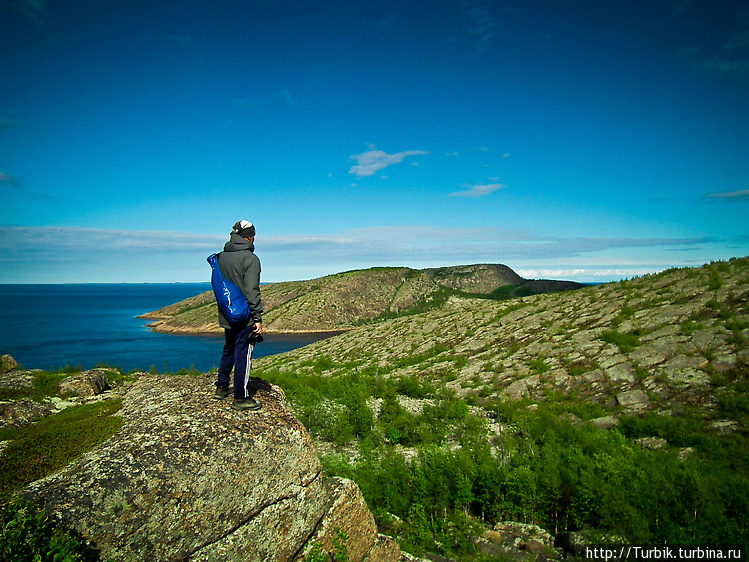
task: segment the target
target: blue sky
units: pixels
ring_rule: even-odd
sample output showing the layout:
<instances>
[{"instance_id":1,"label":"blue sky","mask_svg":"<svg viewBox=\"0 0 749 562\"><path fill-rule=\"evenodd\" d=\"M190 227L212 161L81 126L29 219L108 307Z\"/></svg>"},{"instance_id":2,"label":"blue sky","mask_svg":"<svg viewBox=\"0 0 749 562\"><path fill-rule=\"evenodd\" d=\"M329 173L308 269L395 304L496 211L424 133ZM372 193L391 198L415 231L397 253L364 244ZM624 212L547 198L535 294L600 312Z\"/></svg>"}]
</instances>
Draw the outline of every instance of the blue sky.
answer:
<instances>
[{"instance_id":1,"label":"blue sky","mask_svg":"<svg viewBox=\"0 0 749 562\"><path fill-rule=\"evenodd\" d=\"M749 254L749 3L729 0L539 1L438 0L434 2L268 1L176 1L0 0L0 283L115 282L193 282L210 278L205 256L221 249L234 222L244 219L255 222L264 282L305 279L357 268L397 265L419 268L474 263L504 263L526 277L605 281Z\"/></svg>"}]
</instances>

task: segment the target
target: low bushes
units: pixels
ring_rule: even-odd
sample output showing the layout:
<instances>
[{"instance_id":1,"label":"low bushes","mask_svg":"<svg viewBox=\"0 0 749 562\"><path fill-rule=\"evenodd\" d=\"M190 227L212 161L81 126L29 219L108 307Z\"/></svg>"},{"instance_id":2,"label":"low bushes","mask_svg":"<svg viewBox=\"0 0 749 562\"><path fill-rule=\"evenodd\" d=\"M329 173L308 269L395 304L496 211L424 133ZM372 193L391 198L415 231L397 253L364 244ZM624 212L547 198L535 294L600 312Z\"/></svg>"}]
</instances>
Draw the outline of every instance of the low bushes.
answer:
<instances>
[{"instance_id":1,"label":"low bushes","mask_svg":"<svg viewBox=\"0 0 749 562\"><path fill-rule=\"evenodd\" d=\"M340 445L358 445L358 456L334 455L322 458L326 473L356 480L382 531L394 535L405 550L417 554L434 552L464 560L486 560L485 555L474 552L472 537L483 532L484 526L507 520L537 524L555 534L578 530L619 537L630 544L742 544L749 541L749 449L742 434L723 436L708 427L708 420L695 415L663 415L623 416L617 429L607 432L589 423L572 424L569 412L585 419L602 414L599 406L551 401L528 408L528 402L502 402L486 407L501 423L502 430L490 432L489 418L480 410L471 408L447 389L435 389L413 377L385 378L367 374L297 376L280 372L266 372L262 374L285 389L297 414L313 435ZM651 450L635 441L642 437L661 437L669 442L663 449ZM317 416L321 403L329 403L328 416ZM418 408L403 407L415 397L422 399ZM725 401L724 407L744 408Z\"/></svg>"}]
</instances>

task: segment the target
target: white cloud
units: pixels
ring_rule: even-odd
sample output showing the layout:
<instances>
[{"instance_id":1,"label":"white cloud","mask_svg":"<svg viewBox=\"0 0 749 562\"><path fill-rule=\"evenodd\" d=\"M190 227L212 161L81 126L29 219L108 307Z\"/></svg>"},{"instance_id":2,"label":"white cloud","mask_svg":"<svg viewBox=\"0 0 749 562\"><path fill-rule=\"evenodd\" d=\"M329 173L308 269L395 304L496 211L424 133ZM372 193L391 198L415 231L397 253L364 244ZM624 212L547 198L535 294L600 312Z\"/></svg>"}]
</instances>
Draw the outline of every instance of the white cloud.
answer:
<instances>
[{"instance_id":1,"label":"white cloud","mask_svg":"<svg viewBox=\"0 0 749 562\"><path fill-rule=\"evenodd\" d=\"M745 201L749 200L749 189L743 189L745 190L740 190L728 192L719 192L709 193L704 196L710 198L719 199L736 202L741 201Z\"/></svg>"},{"instance_id":2,"label":"white cloud","mask_svg":"<svg viewBox=\"0 0 749 562\"><path fill-rule=\"evenodd\" d=\"M749 61L741 60L732 60L716 58L702 62L702 67L706 70L723 74L735 73L742 74L749 73Z\"/></svg>"},{"instance_id":3,"label":"white cloud","mask_svg":"<svg viewBox=\"0 0 749 562\"><path fill-rule=\"evenodd\" d=\"M384 264L429 263L440 264L494 262L506 260L552 260L572 258L608 251L628 250L638 248L689 248L701 246L711 241L706 239L661 238L653 239L623 238L584 238L540 237L525 229L510 229L493 227L469 228L426 226L399 226L395 227L376 227L347 230L337 234L272 236L258 238L256 242L266 255L269 253L295 260L345 260L365 267Z\"/></svg>"},{"instance_id":4,"label":"white cloud","mask_svg":"<svg viewBox=\"0 0 749 562\"><path fill-rule=\"evenodd\" d=\"M10 175L0 172L0 187L4 186L8 186L18 188L20 187L19 183L12 177Z\"/></svg>"},{"instance_id":5,"label":"white cloud","mask_svg":"<svg viewBox=\"0 0 749 562\"><path fill-rule=\"evenodd\" d=\"M712 239L663 238L659 239L541 237L528 230L491 227L473 228L416 225L354 229L330 234L266 235L256 238L256 248L263 265L263 279L270 282L317 277L348 270L378 266L436 267L460 264L487 263L504 263L527 277L564 278L587 280L619 278L687 264L686 260L723 259L727 256L715 253ZM130 231L58 226L28 226L0 225L0 283L119 282L154 282L203 281L208 279L207 256L223 248L227 235L169 231ZM737 240L738 251L746 251L747 240ZM644 255L656 256L646 262Z\"/></svg>"},{"instance_id":6,"label":"white cloud","mask_svg":"<svg viewBox=\"0 0 749 562\"><path fill-rule=\"evenodd\" d=\"M296 104L297 100L295 96L291 93L291 91L285 88L273 96L272 95L273 99L279 100L283 101L286 105L292 106Z\"/></svg>"},{"instance_id":7,"label":"white cloud","mask_svg":"<svg viewBox=\"0 0 749 562\"><path fill-rule=\"evenodd\" d=\"M567 269L519 269L515 270L518 275L527 279L544 279L567 280L592 283L601 283L615 280L632 278L663 271L666 267L636 265L628 267L608 268L586 267Z\"/></svg>"},{"instance_id":8,"label":"white cloud","mask_svg":"<svg viewBox=\"0 0 749 562\"><path fill-rule=\"evenodd\" d=\"M475 197L483 197L506 187L506 185L499 183L493 183L489 184L481 184L470 186L465 186L467 189L463 191L455 192L451 193L450 196Z\"/></svg>"},{"instance_id":9,"label":"white cloud","mask_svg":"<svg viewBox=\"0 0 749 562\"><path fill-rule=\"evenodd\" d=\"M739 10L736 16L737 24L737 29L735 33L731 35L725 45L726 50L731 50L744 49L749 47L749 9L745 8Z\"/></svg>"},{"instance_id":10,"label":"white cloud","mask_svg":"<svg viewBox=\"0 0 749 562\"><path fill-rule=\"evenodd\" d=\"M0 224L0 252L42 252L48 249L59 251L101 252L104 248L113 252L147 252L213 250L225 241L225 235L209 235L187 232L144 231L135 231L58 226L47 226L39 227L7 225Z\"/></svg>"},{"instance_id":11,"label":"white cloud","mask_svg":"<svg viewBox=\"0 0 749 562\"><path fill-rule=\"evenodd\" d=\"M380 170L399 163L409 156L423 155L430 154L426 151L418 150L412 150L391 154L376 149L370 145L370 150L360 154L350 156L350 160L356 161L356 165L352 166L348 173L354 174L358 177L371 176Z\"/></svg>"},{"instance_id":12,"label":"white cloud","mask_svg":"<svg viewBox=\"0 0 749 562\"><path fill-rule=\"evenodd\" d=\"M519 269L515 271L521 276L528 279L552 279L575 278L585 273L586 270L582 268L578 268L574 269Z\"/></svg>"},{"instance_id":13,"label":"white cloud","mask_svg":"<svg viewBox=\"0 0 749 562\"><path fill-rule=\"evenodd\" d=\"M491 11L492 3L481 0L473 0L461 4L469 26L468 32L474 41L471 49L472 53L477 55L489 51L492 47L496 34L497 23Z\"/></svg>"}]
</instances>

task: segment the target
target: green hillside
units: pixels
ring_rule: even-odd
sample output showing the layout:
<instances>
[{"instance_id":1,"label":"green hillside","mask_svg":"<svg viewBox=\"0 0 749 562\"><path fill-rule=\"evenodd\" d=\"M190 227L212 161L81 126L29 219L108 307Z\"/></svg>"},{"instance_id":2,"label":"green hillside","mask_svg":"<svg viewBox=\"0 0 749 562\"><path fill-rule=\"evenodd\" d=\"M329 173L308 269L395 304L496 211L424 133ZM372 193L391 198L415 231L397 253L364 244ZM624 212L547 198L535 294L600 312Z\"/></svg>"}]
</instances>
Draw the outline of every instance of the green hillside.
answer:
<instances>
[{"instance_id":1,"label":"green hillside","mask_svg":"<svg viewBox=\"0 0 749 562\"><path fill-rule=\"evenodd\" d=\"M262 287L265 329L269 332L316 332L345 330L361 324L438 307L452 294L471 294L503 298L581 288L580 284L571 282L523 279L508 267L500 264L474 265L418 270L406 268L379 268L351 271L312 280L269 284ZM154 320L152 327L156 331L178 333L202 333L219 332L214 296L211 291L147 314L142 317Z\"/></svg>"},{"instance_id":2,"label":"green hillside","mask_svg":"<svg viewBox=\"0 0 749 562\"><path fill-rule=\"evenodd\" d=\"M743 258L567 292L498 301L452 294L438 308L363 326L289 353L257 360L255 374L284 387L298 416L317 441L327 472L356 479L383 532L394 535L406 550L417 554L436 553L457 560L498 560L496 538L505 520L537 525L562 542L582 537L587 543L616 542L631 544L749 544L749 450L746 439L749 417L749 259Z\"/></svg>"}]
</instances>

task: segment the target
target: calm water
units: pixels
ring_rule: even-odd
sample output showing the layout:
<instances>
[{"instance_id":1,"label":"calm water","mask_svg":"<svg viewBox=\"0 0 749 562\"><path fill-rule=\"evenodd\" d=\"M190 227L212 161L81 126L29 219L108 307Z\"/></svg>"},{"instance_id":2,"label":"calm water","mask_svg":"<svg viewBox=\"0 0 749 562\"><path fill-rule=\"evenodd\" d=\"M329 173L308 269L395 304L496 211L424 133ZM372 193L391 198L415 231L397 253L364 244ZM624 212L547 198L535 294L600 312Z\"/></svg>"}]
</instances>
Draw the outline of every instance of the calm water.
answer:
<instances>
[{"instance_id":1,"label":"calm water","mask_svg":"<svg viewBox=\"0 0 749 562\"><path fill-rule=\"evenodd\" d=\"M0 285L0 354L9 354L25 368L49 369L80 365L87 369L103 363L130 371L136 369L148 370L153 366L160 372L177 370L193 366L204 372L218 365L223 345L223 335L209 336L189 336L154 333L145 325L150 321L136 317L211 289L209 283L193 284L114 284ZM285 335L265 335L265 341L255 347L254 357L260 357L290 350L321 339L323 334Z\"/></svg>"}]
</instances>

